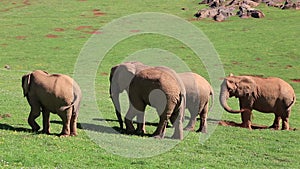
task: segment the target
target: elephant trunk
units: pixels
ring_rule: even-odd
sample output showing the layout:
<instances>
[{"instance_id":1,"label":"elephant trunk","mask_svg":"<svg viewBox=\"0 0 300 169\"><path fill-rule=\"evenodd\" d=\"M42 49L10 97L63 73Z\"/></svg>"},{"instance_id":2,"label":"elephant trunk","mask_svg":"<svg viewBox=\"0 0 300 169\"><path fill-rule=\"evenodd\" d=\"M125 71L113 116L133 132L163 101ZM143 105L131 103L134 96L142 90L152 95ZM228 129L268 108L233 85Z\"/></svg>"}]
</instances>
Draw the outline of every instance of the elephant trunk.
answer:
<instances>
[{"instance_id":1,"label":"elephant trunk","mask_svg":"<svg viewBox=\"0 0 300 169\"><path fill-rule=\"evenodd\" d=\"M221 86L221 90L219 99L222 107L228 112L231 113L240 113L244 110L234 110L228 106L227 101L229 97L229 92L227 88L226 80L225 79Z\"/></svg>"}]
</instances>

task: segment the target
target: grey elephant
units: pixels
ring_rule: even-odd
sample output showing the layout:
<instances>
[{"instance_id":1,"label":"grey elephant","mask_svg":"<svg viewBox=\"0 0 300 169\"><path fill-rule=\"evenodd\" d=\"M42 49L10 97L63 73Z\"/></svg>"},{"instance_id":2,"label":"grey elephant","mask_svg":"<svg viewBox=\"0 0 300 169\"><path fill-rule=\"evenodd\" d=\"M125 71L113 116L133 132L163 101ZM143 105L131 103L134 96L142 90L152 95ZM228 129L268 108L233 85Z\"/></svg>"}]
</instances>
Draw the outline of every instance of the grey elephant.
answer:
<instances>
[{"instance_id":1,"label":"grey elephant","mask_svg":"<svg viewBox=\"0 0 300 169\"><path fill-rule=\"evenodd\" d=\"M110 73L110 78L109 76L110 84L110 90L109 90L111 98L115 108L115 112L120 126L120 130L123 131L124 128L121 113L121 108L119 99L120 93L121 93L125 90L128 95L129 86L131 81L135 75L135 74L149 66L142 64L144 63L138 62L133 61L131 62L125 62L112 67Z\"/></svg>"},{"instance_id":2,"label":"grey elephant","mask_svg":"<svg viewBox=\"0 0 300 169\"><path fill-rule=\"evenodd\" d=\"M207 126L207 122L206 122L208 110L208 104L210 96L214 97L213 96L213 90L209 83L204 78L197 74L190 72L180 73L178 75L182 81L185 87L186 93L186 101L187 99L186 107L191 114L191 118L188 125L185 128L185 130L194 130L197 115L200 115L200 126L197 132L201 131L206 133ZM128 89L130 82L136 73L146 68L151 67L139 62L125 62L115 66L111 68L110 77L110 94L115 107L116 115L117 115L119 124L121 129L123 129L123 122L120 111L121 112L119 100L119 94L125 90L126 90L128 94ZM138 112L136 120L143 123L138 123L137 132L138 134L142 134L145 132L144 119L144 115Z\"/></svg>"},{"instance_id":3,"label":"grey elephant","mask_svg":"<svg viewBox=\"0 0 300 169\"><path fill-rule=\"evenodd\" d=\"M275 117L274 121L270 128L279 129L280 121L282 119L282 130L289 130L289 119L292 107L296 101L296 97L293 88L286 82L279 78L273 77L265 78L253 76L235 76L231 75L225 78L221 86L220 97L220 102L222 106L227 112L234 113L242 113L242 126L251 129L251 115L253 109L261 112L270 113L274 113ZM239 99L240 110L234 110L229 107L227 103L227 99L234 96Z\"/></svg>"},{"instance_id":4,"label":"grey elephant","mask_svg":"<svg viewBox=\"0 0 300 169\"><path fill-rule=\"evenodd\" d=\"M213 90L211 86L206 79L199 75L195 73L191 72L185 72L183 73L178 73L178 75L180 79L183 83L186 93L186 107L189 111L191 115L191 117L188 124L187 125L184 129L184 130L193 131L195 127L196 119L199 114L200 117L200 124L199 128L196 132L208 133L207 132L207 118L209 110L209 100L211 96L213 102ZM137 132L138 131L140 132L138 133L144 132L144 126L138 126ZM139 112L138 117L138 118L144 120L140 117L141 115Z\"/></svg>"},{"instance_id":5,"label":"grey elephant","mask_svg":"<svg viewBox=\"0 0 300 169\"><path fill-rule=\"evenodd\" d=\"M147 105L154 107L157 111L159 115L159 122L157 128L153 134L154 137L159 138L164 138L165 133L168 122L170 120L174 127L174 133L172 138L177 139L183 139L183 129L182 122L184 114L185 106L185 89L183 84L176 72L169 68L165 67L149 67L138 72L132 80L129 87L129 95L130 103L129 109L125 117L126 130L128 133L135 132L132 121L133 117L137 116L138 114L138 118L144 115L145 109ZM144 119L138 120L139 126L143 126Z\"/></svg>"},{"instance_id":6,"label":"grey elephant","mask_svg":"<svg viewBox=\"0 0 300 169\"><path fill-rule=\"evenodd\" d=\"M207 131L207 119L209 108L209 100L211 96L213 102L213 90L211 86L206 79L199 75L195 73L190 72L186 72L184 73L180 73L178 74L180 78L184 84L186 92L186 107L189 111L191 115L191 116L190 120L188 124L185 128L185 130L193 131L195 127L196 119L199 114L200 117L200 126L197 132L201 132L206 133Z\"/></svg>"},{"instance_id":7,"label":"grey elephant","mask_svg":"<svg viewBox=\"0 0 300 169\"><path fill-rule=\"evenodd\" d=\"M43 120L43 133L50 134L50 112L54 113L59 115L63 123L63 127L60 136L70 136L77 135L77 121L80 105L82 94L79 86L73 79L66 75L60 74L48 74L46 71L36 70L29 74L24 75L22 78L22 85L24 97L26 97L28 102L31 107L31 110L28 118L28 122L34 132L38 131L41 127L36 123L35 119L40 116L41 111L42 112Z\"/></svg>"}]
</instances>

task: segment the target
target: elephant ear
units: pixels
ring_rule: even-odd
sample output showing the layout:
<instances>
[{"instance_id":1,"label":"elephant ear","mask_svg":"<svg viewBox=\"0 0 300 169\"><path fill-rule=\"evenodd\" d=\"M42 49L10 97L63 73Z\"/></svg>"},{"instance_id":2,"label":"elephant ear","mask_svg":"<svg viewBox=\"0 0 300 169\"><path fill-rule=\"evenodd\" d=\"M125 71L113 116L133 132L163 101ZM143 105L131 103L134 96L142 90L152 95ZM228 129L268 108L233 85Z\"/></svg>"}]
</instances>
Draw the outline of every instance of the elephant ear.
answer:
<instances>
[{"instance_id":1,"label":"elephant ear","mask_svg":"<svg viewBox=\"0 0 300 169\"><path fill-rule=\"evenodd\" d=\"M111 83L115 72L118 67L118 65L113 67L112 66L110 73L110 78L109 76L110 83Z\"/></svg>"},{"instance_id":2,"label":"elephant ear","mask_svg":"<svg viewBox=\"0 0 300 169\"><path fill-rule=\"evenodd\" d=\"M226 84L229 91L230 92L231 91L235 91L237 88L237 79L233 78L235 77L230 76L226 78Z\"/></svg>"},{"instance_id":3,"label":"elephant ear","mask_svg":"<svg viewBox=\"0 0 300 169\"><path fill-rule=\"evenodd\" d=\"M244 77L244 79L243 77L239 83L238 82L238 87L237 92L238 90L238 95L242 97L244 96L250 98L256 97L257 95L257 87L254 81L251 77Z\"/></svg>"},{"instance_id":4,"label":"elephant ear","mask_svg":"<svg viewBox=\"0 0 300 169\"><path fill-rule=\"evenodd\" d=\"M28 75L24 75L22 78L22 83L23 93L24 97L28 95L30 83L30 80L31 74L26 74Z\"/></svg>"}]
</instances>

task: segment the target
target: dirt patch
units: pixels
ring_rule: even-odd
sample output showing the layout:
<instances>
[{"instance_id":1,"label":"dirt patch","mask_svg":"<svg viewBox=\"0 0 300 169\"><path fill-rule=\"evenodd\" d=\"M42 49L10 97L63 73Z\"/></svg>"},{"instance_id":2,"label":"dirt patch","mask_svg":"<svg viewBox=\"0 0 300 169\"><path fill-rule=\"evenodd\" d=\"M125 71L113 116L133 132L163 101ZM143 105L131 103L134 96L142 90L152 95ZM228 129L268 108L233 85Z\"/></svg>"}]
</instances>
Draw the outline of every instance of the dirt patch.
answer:
<instances>
[{"instance_id":1,"label":"dirt patch","mask_svg":"<svg viewBox=\"0 0 300 169\"><path fill-rule=\"evenodd\" d=\"M60 36L52 34L47 34L46 37L49 38L58 38Z\"/></svg>"},{"instance_id":2,"label":"dirt patch","mask_svg":"<svg viewBox=\"0 0 300 169\"><path fill-rule=\"evenodd\" d=\"M260 58L255 58L256 61L260 61L262 59Z\"/></svg>"},{"instance_id":3,"label":"dirt patch","mask_svg":"<svg viewBox=\"0 0 300 169\"><path fill-rule=\"evenodd\" d=\"M242 128L241 123L237 123L233 121L220 120L218 124L221 126L225 126L238 127ZM271 129L267 126L263 125L252 124L251 127L251 128L255 130L258 129ZM299 130L296 128L289 127L291 128L288 130L293 131Z\"/></svg>"},{"instance_id":4,"label":"dirt patch","mask_svg":"<svg viewBox=\"0 0 300 169\"><path fill-rule=\"evenodd\" d=\"M140 32L140 30L130 30L130 32L135 33Z\"/></svg>"},{"instance_id":5,"label":"dirt patch","mask_svg":"<svg viewBox=\"0 0 300 169\"><path fill-rule=\"evenodd\" d=\"M10 118L11 116L11 114L7 114L9 113L1 115L0 114L0 119L5 118Z\"/></svg>"},{"instance_id":6,"label":"dirt patch","mask_svg":"<svg viewBox=\"0 0 300 169\"><path fill-rule=\"evenodd\" d=\"M286 67L284 68L288 69L294 67L291 65L286 65Z\"/></svg>"},{"instance_id":7,"label":"dirt patch","mask_svg":"<svg viewBox=\"0 0 300 169\"><path fill-rule=\"evenodd\" d=\"M5 12L12 10L13 9L26 7L26 6L30 5L30 4L29 0L23 0L22 4L20 5L16 5L19 3L15 2L10 3L14 5L15 6L8 8L6 8L0 11Z\"/></svg>"},{"instance_id":8,"label":"dirt patch","mask_svg":"<svg viewBox=\"0 0 300 169\"><path fill-rule=\"evenodd\" d=\"M298 83L300 83L300 79L291 79L291 81Z\"/></svg>"},{"instance_id":9,"label":"dirt patch","mask_svg":"<svg viewBox=\"0 0 300 169\"><path fill-rule=\"evenodd\" d=\"M218 124L222 126L226 126L237 127L242 127L241 124L242 123L237 123L233 121L229 121L223 120L225 121L219 121L219 122ZM253 129L266 129L270 128L268 126L260 125L252 124L251 127Z\"/></svg>"},{"instance_id":10,"label":"dirt patch","mask_svg":"<svg viewBox=\"0 0 300 169\"><path fill-rule=\"evenodd\" d=\"M92 29L92 26L79 26L75 29L79 31L81 30L88 29Z\"/></svg>"},{"instance_id":11,"label":"dirt patch","mask_svg":"<svg viewBox=\"0 0 300 169\"><path fill-rule=\"evenodd\" d=\"M23 4L27 5L31 5L30 4L29 0L23 0Z\"/></svg>"},{"instance_id":12,"label":"dirt patch","mask_svg":"<svg viewBox=\"0 0 300 169\"><path fill-rule=\"evenodd\" d=\"M21 40L27 39L26 38L26 36L16 36L16 39Z\"/></svg>"},{"instance_id":13,"label":"dirt patch","mask_svg":"<svg viewBox=\"0 0 300 169\"><path fill-rule=\"evenodd\" d=\"M101 34L103 32L96 30L92 30L94 31L83 31L84 33L93 34Z\"/></svg>"},{"instance_id":14,"label":"dirt patch","mask_svg":"<svg viewBox=\"0 0 300 169\"><path fill-rule=\"evenodd\" d=\"M62 28L55 28L54 31L59 32L61 32L66 31Z\"/></svg>"},{"instance_id":15,"label":"dirt patch","mask_svg":"<svg viewBox=\"0 0 300 169\"><path fill-rule=\"evenodd\" d=\"M232 60L232 64L235 65L239 65L240 63L241 62L233 61Z\"/></svg>"},{"instance_id":16,"label":"dirt patch","mask_svg":"<svg viewBox=\"0 0 300 169\"><path fill-rule=\"evenodd\" d=\"M106 72L101 72L100 75L103 76L108 76L108 73Z\"/></svg>"},{"instance_id":17,"label":"dirt patch","mask_svg":"<svg viewBox=\"0 0 300 169\"><path fill-rule=\"evenodd\" d=\"M84 33L91 34L101 34L102 32L97 29L95 29L91 26L79 26L75 29L78 31L80 31Z\"/></svg>"},{"instance_id":18,"label":"dirt patch","mask_svg":"<svg viewBox=\"0 0 300 169\"><path fill-rule=\"evenodd\" d=\"M93 10L94 16L101 16L105 15L105 13L100 11L99 9L95 9Z\"/></svg>"}]
</instances>

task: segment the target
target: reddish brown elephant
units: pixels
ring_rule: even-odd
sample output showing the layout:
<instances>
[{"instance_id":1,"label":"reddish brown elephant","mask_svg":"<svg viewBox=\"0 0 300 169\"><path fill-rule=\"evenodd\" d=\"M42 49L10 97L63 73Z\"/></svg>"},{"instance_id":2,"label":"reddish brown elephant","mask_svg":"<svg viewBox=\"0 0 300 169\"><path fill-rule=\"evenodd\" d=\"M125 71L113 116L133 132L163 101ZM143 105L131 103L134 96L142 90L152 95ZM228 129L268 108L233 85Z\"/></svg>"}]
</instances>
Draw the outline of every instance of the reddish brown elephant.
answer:
<instances>
[{"instance_id":1,"label":"reddish brown elephant","mask_svg":"<svg viewBox=\"0 0 300 169\"><path fill-rule=\"evenodd\" d=\"M188 124L184 129L186 130L193 131L195 127L196 119L199 114L200 117L200 124L199 129L196 131L206 133L207 131L207 119L209 108L209 101L212 96L212 102L213 100L213 90L211 86L206 79L199 75L195 73L190 72L186 72L184 73L178 73L179 76L183 83L185 87L186 93L186 107L189 111L191 115L191 116L190 120Z\"/></svg>"},{"instance_id":2,"label":"reddish brown elephant","mask_svg":"<svg viewBox=\"0 0 300 169\"><path fill-rule=\"evenodd\" d=\"M185 107L185 89L183 84L176 72L169 68L165 67L149 67L137 73L130 83L129 90L130 107L125 117L125 121L126 129L128 133L135 132L132 121L133 117L138 116L144 118L144 114L146 106L149 105L155 108L159 115L159 122L156 130L153 134L154 137L159 138L164 138L165 133L168 120L170 120L174 127L174 133L172 138L177 139L183 139L183 130L182 121L184 113ZM142 119L137 122L142 124L138 125L143 127L144 119Z\"/></svg>"},{"instance_id":3,"label":"reddish brown elephant","mask_svg":"<svg viewBox=\"0 0 300 169\"><path fill-rule=\"evenodd\" d=\"M50 132L50 112L54 113L59 115L62 120L63 124L62 133L61 131L60 136L77 135L77 119L79 111L81 98L82 97L80 88L74 80L68 76L61 74L48 74L46 71L36 70L29 74L24 75L22 78L22 83L23 93L31 107L31 110L28 118L28 122L34 132L38 131L41 127L36 123L35 119L40 116L41 111L42 112L43 118L43 132L49 134Z\"/></svg>"},{"instance_id":4,"label":"reddish brown elephant","mask_svg":"<svg viewBox=\"0 0 300 169\"><path fill-rule=\"evenodd\" d=\"M279 129L280 121L282 119L282 130L289 130L289 120L291 109L294 104L296 100L295 92L291 86L286 82L279 78L273 77L265 78L253 76L235 76L231 75L225 78L221 86L220 97L220 102L222 106L227 112L234 113L242 113L242 126L246 127L251 129L251 116L252 110L255 110L266 113L275 113L275 118L273 124L270 128ZM234 110L229 107L227 103L227 99L234 96L239 99L240 110Z\"/></svg>"}]
</instances>

